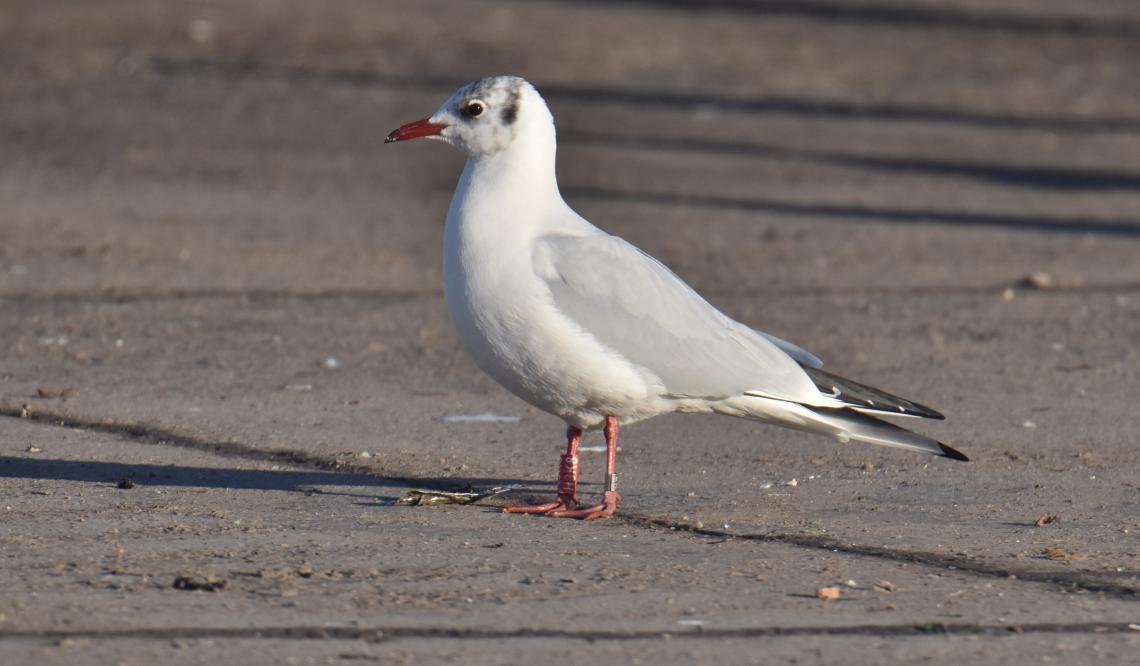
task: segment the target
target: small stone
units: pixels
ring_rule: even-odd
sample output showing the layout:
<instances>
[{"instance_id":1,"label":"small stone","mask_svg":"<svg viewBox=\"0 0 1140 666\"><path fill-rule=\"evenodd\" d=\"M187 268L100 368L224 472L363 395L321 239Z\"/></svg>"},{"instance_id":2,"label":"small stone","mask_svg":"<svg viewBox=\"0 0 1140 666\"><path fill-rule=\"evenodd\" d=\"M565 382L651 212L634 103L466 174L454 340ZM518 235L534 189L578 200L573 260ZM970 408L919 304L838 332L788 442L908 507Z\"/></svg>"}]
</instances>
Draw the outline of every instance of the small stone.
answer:
<instances>
[{"instance_id":1,"label":"small stone","mask_svg":"<svg viewBox=\"0 0 1140 666\"><path fill-rule=\"evenodd\" d=\"M197 43L204 43L212 41L215 35L215 29L212 23L205 19L196 19L191 21L187 28L187 34L190 39Z\"/></svg>"},{"instance_id":2,"label":"small stone","mask_svg":"<svg viewBox=\"0 0 1140 666\"><path fill-rule=\"evenodd\" d=\"M124 477L117 482L116 487L120 489L132 489L136 486L132 479Z\"/></svg>"},{"instance_id":3,"label":"small stone","mask_svg":"<svg viewBox=\"0 0 1140 666\"><path fill-rule=\"evenodd\" d=\"M1051 274L1044 272L1034 272L1025 276L1022 281L1022 285L1038 289L1049 289L1055 287L1055 281Z\"/></svg>"}]
</instances>

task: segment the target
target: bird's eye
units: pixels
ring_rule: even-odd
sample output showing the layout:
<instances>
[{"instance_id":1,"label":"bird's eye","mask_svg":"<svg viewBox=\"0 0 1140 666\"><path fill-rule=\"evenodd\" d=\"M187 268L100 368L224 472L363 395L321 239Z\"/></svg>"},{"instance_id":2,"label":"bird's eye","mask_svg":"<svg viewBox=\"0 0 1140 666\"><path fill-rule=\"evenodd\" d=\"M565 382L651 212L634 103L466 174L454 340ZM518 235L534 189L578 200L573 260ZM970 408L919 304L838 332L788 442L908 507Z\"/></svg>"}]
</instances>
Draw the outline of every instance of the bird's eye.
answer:
<instances>
[{"instance_id":1,"label":"bird's eye","mask_svg":"<svg viewBox=\"0 0 1140 666\"><path fill-rule=\"evenodd\" d=\"M485 109L483 103L476 101L471 101L462 108L462 113L465 117L472 118L476 118L483 114Z\"/></svg>"}]
</instances>

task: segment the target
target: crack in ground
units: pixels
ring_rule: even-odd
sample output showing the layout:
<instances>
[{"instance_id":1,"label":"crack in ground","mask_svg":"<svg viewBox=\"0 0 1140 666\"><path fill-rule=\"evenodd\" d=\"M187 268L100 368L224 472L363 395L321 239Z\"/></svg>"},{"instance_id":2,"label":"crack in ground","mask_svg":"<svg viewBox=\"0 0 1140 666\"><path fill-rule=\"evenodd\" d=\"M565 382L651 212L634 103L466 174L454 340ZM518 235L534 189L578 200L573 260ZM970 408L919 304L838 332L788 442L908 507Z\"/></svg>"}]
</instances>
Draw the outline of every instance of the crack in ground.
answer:
<instances>
[{"instance_id":1,"label":"crack in ground","mask_svg":"<svg viewBox=\"0 0 1140 666\"><path fill-rule=\"evenodd\" d=\"M632 514L618 514L617 519L636 527L685 532L703 537L784 544L851 555L953 570L975 575L1055 585L1065 589L1106 595L1124 599L1135 599L1140 592L1136 587L1120 583L1116 579L1140 575L1138 571L1110 572L1061 572L1035 571L985 563L969 557L920 551L906 551L842 542L832 537L792 533L748 534L725 532L670 520Z\"/></svg>"},{"instance_id":2,"label":"crack in ground","mask_svg":"<svg viewBox=\"0 0 1140 666\"><path fill-rule=\"evenodd\" d=\"M986 563L968 557L920 551L907 551L840 542L832 537L789 533L754 534L730 533L670 520L634 514L622 513L615 520L641 529L677 531L700 537L783 544L850 555L952 570L973 575L1052 585L1064 590L1099 594L1132 601L1140 595L1140 588L1118 581L1124 577L1136 577L1138 572L1061 572L1037 571ZM16 409L0 406L0 416L25 420L40 424L108 434L156 444L208 452L219 456L261 462L278 462L376 478L396 485L454 492L464 481L460 479L422 478L384 472L379 466L356 465L297 450L254 450L235 442L211 442L146 425L100 421L31 410L27 407Z\"/></svg>"},{"instance_id":3,"label":"crack in ground","mask_svg":"<svg viewBox=\"0 0 1140 666\"><path fill-rule=\"evenodd\" d=\"M82 303L123 304L168 301L217 300L269 301L286 300L314 301L343 299L350 300L376 300L388 304L407 302L429 297L442 297L443 289L416 291L357 288L347 288L320 290L249 289L232 290L217 288L157 290L131 289L76 290L72 291L32 291L0 293L0 301L9 301L23 303Z\"/></svg>"},{"instance_id":4,"label":"crack in ground","mask_svg":"<svg viewBox=\"0 0 1140 666\"><path fill-rule=\"evenodd\" d=\"M697 628L677 630L570 630L535 628L501 629L446 627L368 627L346 626L190 627L120 629L0 630L0 640L52 640L75 639L107 640L126 639L162 640L183 639L276 639L303 640L361 640L371 642L423 638L497 640L520 639L575 639L589 641L613 641L692 638L705 639L824 636L916 637L935 635L950 636L999 636L1027 634L1122 634L1135 632L1137 625L1122 622L1092 623L1046 623L1013 625L951 624L934 622L897 625L798 626L783 627Z\"/></svg>"},{"instance_id":5,"label":"crack in ground","mask_svg":"<svg viewBox=\"0 0 1140 666\"><path fill-rule=\"evenodd\" d=\"M358 300L379 301L384 305L409 302L429 298L442 298L443 290L405 291L360 288L356 289L298 290L256 289L234 290L204 288L198 289L154 290L29 291L0 293L0 301L27 304L124 304L172 301L219 300L236 300L252 302L269 302L281 300L315 301L332 300ZM1140 291L1140 282L1059 284L1037 287L1021 281L976 285L910 285L831 287L782 287L778 290L750 289L706 289L703 293L718 297L782 298L793 297L871 295L986 295L999 294L1008 289L1046 296L1117 294L1130 294Z\"/></svg>"}]
</instances>

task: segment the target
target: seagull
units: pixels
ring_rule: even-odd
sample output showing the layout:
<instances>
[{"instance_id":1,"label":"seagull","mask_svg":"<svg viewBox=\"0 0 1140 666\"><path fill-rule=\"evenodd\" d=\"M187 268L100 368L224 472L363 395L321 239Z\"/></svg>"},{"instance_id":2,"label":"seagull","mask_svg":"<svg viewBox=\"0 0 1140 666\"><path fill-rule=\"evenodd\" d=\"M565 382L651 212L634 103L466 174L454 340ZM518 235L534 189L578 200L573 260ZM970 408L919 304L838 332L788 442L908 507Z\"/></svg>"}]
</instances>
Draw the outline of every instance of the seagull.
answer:
<instances>
[{"instance_id":1,"label":"seagull","mask_svg":"<svg viewBox=\"0 0 1140 666\"><path fill-rule=\"evenodd\" d=\"M453 145L468 157L449 207L444 235L443 270L445 301L461 342L479 367L516 396L567 423L566 453L561 457L556 499L541 505L508 506L504 511L591 520L615 515L618 503L616 459L620 426L672 412L723 414L829 436L843 443L853 440L968 460L964 454L933 439L876 418L876 414L943 420L942 414L920 404L824 371L820 358L783 339L752 329L718 310L662 263L623 239L602 231L574 211L561 197L555 170L556 132L552 114L534 85L516 76L492 76L464 85L428 118L403 125L387 136L385 144L429 137ZM604 431L607 452L604 490L599 504L582 507L577 498L581 433L600 428Z\"/></svg>"}]
</instances>

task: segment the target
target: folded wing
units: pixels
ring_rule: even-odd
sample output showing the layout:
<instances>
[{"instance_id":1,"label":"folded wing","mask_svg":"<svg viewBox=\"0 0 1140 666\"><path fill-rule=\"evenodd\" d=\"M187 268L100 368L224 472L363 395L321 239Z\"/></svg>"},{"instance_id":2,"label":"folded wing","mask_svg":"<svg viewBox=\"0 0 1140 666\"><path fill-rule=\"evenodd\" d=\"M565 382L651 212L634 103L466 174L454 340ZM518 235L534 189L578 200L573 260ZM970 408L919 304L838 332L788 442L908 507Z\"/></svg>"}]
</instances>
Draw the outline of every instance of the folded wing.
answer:
<instances>
[{"instance_id":1,"label":"folded wing","mask_svg":"<svg viewBox=\"0 0 1140 666\"><path fill-rule=\"evenodd\" d=\"M791 353L810 366L819 360L790 343L758 333L721 313L660 262L618 237L600 234L588 236L548 236L537 243L533 259L536 273L547 282L555 307L566 317L605 346L658 377L667 395L717 400L751 391L779 399L815 405L825 399Z\"/></svg>"}]
</instances>

